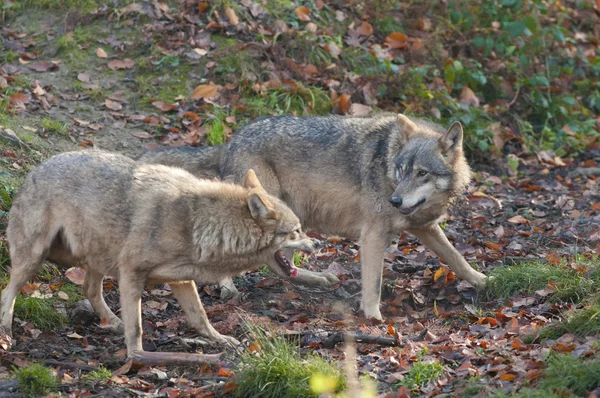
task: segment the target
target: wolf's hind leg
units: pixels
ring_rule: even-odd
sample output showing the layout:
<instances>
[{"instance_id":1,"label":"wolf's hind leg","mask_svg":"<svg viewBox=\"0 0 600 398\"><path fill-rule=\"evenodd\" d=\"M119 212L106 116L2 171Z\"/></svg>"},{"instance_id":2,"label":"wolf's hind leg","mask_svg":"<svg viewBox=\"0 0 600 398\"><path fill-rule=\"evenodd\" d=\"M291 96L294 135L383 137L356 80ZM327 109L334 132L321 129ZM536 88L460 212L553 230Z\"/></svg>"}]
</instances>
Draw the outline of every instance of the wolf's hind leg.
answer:
<instances>
[{"instance_id":1,"label":"wolf's hind leg","mask_svg":"<svg viewBox=\"0 0 600 398\"><path fill-rule=\"evenodd\" d=\"M191 326L195 328L203 337L218 343L236 346L240 344L235 338L223 335L216 331L210 323L199 297L195 281L183 281L175 283L169 283L170 287L179 303L186 315Z\"/></svg>"},{"instance_id":2,"label":"wolf's hind leg","mask_svg":"<svg viewBox=\"0 0 600 398\"><path fill-rule=\"evenodd\" d=\"M83 285L83 289L92 306L100 318L106 318L111 325L113 329L119 333L124 333L124 328L121 319L112 312L104 300L102 292L103 290L103 281L104 275L87 266L87 268Z\"/></svg>"},{"instance_id":3,"label":"wolf's hind leg","mask_svg":"<svg viewBox=\"0 0 600 398\"><path fill-rule=\"evenodd\" d=\"M38 245L34 244L33 247L22 244L11 245L11 260L10 279L8 284L2 291L0 309L0 333L12 335L12 327L14 304L17 296L20 290L33 275L43 264L45 250Z\"/></svg>"},{"instance_id":4,"label":"wolf's hind leg","mask_svg":"<svg viewBox=\"0 0 600 398\"><path fill-rule=\"evenodd\" d=\"M438 256L443 258L448 264L451 270L455 273L458 278L466 280L477 289L481 290L485 287L486 281L486 276L478 271L474 270L461 254L453 247L443 232L440 226L437 224L428 228L418 229L410 229L409 232L421 240L423 244L435 252Z\"/></svg>"},{"instance_id":5,"label":"wolf's hind leg","mask_svg":"<svg viewBox=\"0 0 600 398\"><path fill-rule=\"evenodd\" d=\"M232 299L237 297L241 294L237 289L231 277L226 278L219 281L218 285L221 291L220 296L221 299Z\"/></svg>"}]
</instances>

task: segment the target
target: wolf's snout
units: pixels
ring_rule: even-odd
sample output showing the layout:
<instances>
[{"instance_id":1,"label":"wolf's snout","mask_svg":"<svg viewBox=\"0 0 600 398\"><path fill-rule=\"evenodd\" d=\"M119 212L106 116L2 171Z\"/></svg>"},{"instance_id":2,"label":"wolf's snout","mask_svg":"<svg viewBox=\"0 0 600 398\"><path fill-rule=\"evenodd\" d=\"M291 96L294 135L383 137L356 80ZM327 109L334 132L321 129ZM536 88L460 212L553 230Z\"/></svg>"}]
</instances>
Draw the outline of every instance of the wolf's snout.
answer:
<instances>
[{"instance_id":1,"label":"wolf's snout","mask_svg":"<svg viewBox=\"0 0 600 398\"><path fill-rule=\"evenodd\" d=\"M389 202L395 207L398 208L402 206L403 200L401 197L394 195L389 198Z\"/></svg>"}]
</instances>

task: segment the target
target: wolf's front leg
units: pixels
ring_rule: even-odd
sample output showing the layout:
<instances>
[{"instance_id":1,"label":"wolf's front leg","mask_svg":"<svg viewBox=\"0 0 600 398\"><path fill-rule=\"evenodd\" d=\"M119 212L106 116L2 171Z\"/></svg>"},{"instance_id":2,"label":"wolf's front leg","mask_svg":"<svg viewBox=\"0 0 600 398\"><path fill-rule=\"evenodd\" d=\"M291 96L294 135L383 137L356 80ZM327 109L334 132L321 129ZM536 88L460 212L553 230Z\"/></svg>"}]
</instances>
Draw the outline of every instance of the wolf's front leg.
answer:
<instances>
[{"instance_id":1,"label":"wolf's front leg","mask_svg":"<svg viewBox=\"0 0 600 398\"><path fill-rule=\"evenodd\" d=\"M227 277L218 282L218 287L221 289L220 298L227 300L235 298L241 295L241 294L237 289L231 277Z\"/></svg>"},{"instance_id":2,"label":"wolf's front leg","mask_svg":"<svg viewBox=\"0 0 600 398\"><path fill-rule=\"evenodd\" d=\"M191 326L195 328L202 336L217 343L230 345L234 347L240 345L239 341L232 337L223 335L218 332L213 328L208 319L205 311L199 297L195 281L181 281L183 282L169 283L169 284L176 298L186 315Z\"/></svg>"},{"instance_id":3,"label":"wolf's front leg","mask_svg":"<svg viewBox=\"0 0 600 398\"><path fill-rule=\"evenodd\" d=\"M145 284L145 277L138 273L132 271L119 269L119 284L121 308L121 314L123 319L125 340L128 355L130 355L135 351L143 351L142 340L141 303L142 292Z\"/></svg>"},{"instance_id":4,"label":"wolf's front leg","mask_svg":"<svg viewBox=\"0 0 600 398\"><path fill-rule=\"evenodd\" d=\"M367 318L375 318L381 320L382 316L380 311L381 289L384 254L388 243L387 234L376 228L366 227L361 234L360 243L361 270L362 288L362 308L364 313Z\"/></svg>"},{"instance_id":5,"label":"wolf's front leg","mask_svg":"<svg viewBox=\"0 0 600 398\"><path fill-rule=\"evenodd\" d=\"M486 276L472 268L462 255L454 248L445 235L439 225L436 224L427 228L417 229L410 229L409 232L421 240L424 245L435 252L438 256L443 258L448 264L451 270L455 273L458 278L463 279L467 281L476 288L480 290L484 288L486 283Z\"/></svg>"}]
</instances>

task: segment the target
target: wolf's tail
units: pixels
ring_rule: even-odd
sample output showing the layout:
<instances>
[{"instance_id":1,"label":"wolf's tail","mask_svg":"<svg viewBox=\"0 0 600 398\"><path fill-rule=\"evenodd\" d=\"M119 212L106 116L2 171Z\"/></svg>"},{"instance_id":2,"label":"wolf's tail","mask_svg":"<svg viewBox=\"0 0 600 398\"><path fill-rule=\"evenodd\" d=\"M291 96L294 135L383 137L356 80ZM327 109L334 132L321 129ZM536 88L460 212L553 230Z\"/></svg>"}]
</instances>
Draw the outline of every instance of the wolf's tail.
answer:
<instances>
[{"instance_id":1,"label":"wolf's tail","mask_svg":"<svg viewBox=\"0 0 600 398\"><path fill-rule=\"evenodd\" d=\"M227 145L223 145L208 147L187 147L187 146L168 148L163 148L146 152L140 156L137 160L144 163L153 163L182 168L200 178L221 178L221 174L220 165L223 153L226 151Z\"/></svg>"}]
</instances>

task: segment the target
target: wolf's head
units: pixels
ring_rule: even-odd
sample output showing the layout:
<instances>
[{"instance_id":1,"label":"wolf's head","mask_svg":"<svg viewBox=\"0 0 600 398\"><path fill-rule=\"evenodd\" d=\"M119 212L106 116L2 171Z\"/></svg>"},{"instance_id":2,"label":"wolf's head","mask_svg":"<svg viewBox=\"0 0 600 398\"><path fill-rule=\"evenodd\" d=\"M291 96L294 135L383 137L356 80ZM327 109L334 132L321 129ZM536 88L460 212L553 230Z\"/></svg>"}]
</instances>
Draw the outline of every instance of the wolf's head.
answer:
<instances>
[{"instance_id":1,"label":"wolf's head","mask_svg":"<svg viewBox=\"0 0 600 398\"><path fill-rule=\"evenodd\" d=\"M445 208L451 199L460 193L470 181L470 170L463 153L463 129L460 122L453 123L447 131L432 123L420 120L412 120L405 116L400 114L397 120L399 131L392 136L388 148L388 175L396 189L387 200L404 215L410 215L421 209L439 206Z\"/></svg>"},{"instance_id":2,"label":"wolf's head","mask_svg":"<svg viewBox=\"0 0 600 398\"><path fill-rule=\"evenodd\" d=\"M248 205L251 215L262 227L265 234L273 237L270 246L275 249L273 258L268 260L268 264L273 271L282 276L297 277L298 269L281 251L287 249L296 249L311 253L314 249L314 244L301 229L301 224L298 218L284 202L266 192L251 168L246 174L244 178L243 186L251 190L251 194L248 198Z\"/></svg>"}]
</instances>

